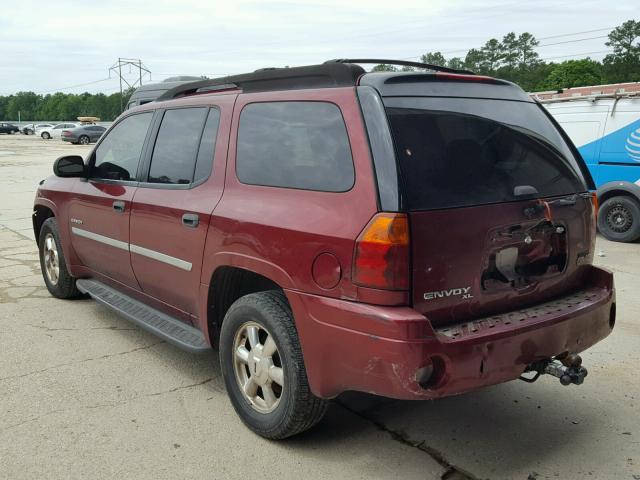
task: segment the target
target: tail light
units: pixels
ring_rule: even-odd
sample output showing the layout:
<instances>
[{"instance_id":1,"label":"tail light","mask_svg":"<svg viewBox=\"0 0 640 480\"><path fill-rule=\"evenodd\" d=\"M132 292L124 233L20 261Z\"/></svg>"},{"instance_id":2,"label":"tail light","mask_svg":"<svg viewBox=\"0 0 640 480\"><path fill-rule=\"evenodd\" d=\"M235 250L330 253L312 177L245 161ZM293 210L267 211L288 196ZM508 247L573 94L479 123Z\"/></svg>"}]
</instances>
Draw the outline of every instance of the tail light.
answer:
<instances>
[{"instance_id":1,"label":"tail light","mask_svg":"<svg viewBox=\"0 0 640 480\"><path fill-rule=\"evenodd\" d=\"M62 136L69 137L67 136L71 136L71 132L67 130L65 130L62 132Z\"/></svg>"},{"instance_id":2,"label":"tail light","mask_svg":"<svg viewBox=\"0 0 640 480\"><path fill-rule=\"evenodd\" d=\"M408 220L406 214L381 213L374 216L361 233L356 241L352 278L354 283L358 285L374 288L393 290L405 290L409 288L409 235Z\"/></svg>"}]
</instances>

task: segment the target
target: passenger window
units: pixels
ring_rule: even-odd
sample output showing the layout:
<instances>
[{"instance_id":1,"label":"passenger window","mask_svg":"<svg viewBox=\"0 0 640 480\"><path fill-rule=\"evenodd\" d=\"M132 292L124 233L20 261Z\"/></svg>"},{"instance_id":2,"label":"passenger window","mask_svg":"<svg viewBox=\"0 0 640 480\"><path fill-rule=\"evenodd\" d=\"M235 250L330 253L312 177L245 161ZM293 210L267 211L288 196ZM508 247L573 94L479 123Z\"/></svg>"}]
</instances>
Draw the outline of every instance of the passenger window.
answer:
<instances>
[{"instance_id":1,"label":"passenger window","mask_svg":"<svg viewBox=\"0 0 640 480\"><path fill-rule=\"evenodd\" d=\"M323 102L271 102L250 104L245 107L241 114L238 134L236 168L238 178L242 183L258 185L335 192L347 191L352 187L355 179L353 162L345 124L339 108L334 104Z\"/></svg>"},{"instance_id":2,"label":"passenger window","mask_svg":"<svg viewBox=\"0 0 640 480\"><path fill-rule=\"evenodd\" d=\"M96 149L95 160L91 173L92 178L115 180L133 181L137 179L137 169L148 128L153 117L153 111L140 114L135 114L124 119L112 129Z\"/></svg>"},{"instance_id":3,"label":"passenger window","mask_svg":"<svg viewBox=\"0 0 640 480\"><path fill-rule=\"evenodd\" d=\"M192 183L199 144L208 110L208 108L185 108L181 109L166 110L157 137L152 157L148 180L151 183L176 184L187 184Z\"/></svg>"},{"instance_id":4,"label":"passenger window","mask_svg":"<svg viewBox=\"0 0 640 480\"><path fill-rule=\"evenodd\" d=\"M210 176L213 162L217 135L220 117L220 111L213 107L209 112L203 133L198 152L194 177L194 183L205 179Z\"/></svg>"}]
</instances>

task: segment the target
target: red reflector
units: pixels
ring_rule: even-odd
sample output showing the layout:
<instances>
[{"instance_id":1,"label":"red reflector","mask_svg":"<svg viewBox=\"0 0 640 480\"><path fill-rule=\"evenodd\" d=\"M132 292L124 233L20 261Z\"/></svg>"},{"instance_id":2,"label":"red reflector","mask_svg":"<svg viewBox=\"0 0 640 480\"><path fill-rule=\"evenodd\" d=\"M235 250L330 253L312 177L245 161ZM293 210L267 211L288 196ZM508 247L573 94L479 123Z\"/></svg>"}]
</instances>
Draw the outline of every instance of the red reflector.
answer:
<instances>
[{"instance_id":1,"label":"red reflector","mask_svg":"<svg viewBox=\"0 0 640 480\"><path fill-rule=\"evenodd\" d=\"M409 237L408 220L406 214L381 213L374 216L356 240L352 278L355 284L373 288L396 290L405 290L409 288Z\"/></svg>"}]
</instances>

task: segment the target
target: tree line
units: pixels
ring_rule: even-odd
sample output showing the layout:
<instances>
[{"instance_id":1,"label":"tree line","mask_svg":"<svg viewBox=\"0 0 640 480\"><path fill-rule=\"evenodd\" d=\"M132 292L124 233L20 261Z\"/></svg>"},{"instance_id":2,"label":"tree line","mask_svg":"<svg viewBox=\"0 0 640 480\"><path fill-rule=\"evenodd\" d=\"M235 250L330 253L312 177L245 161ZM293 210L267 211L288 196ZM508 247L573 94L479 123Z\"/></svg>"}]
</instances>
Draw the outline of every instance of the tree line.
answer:
<instances>
[{"instance_id":1,"label":"tree line","mask_svg":"<svg viewBox=\"0 0 640 480\"><path fill-rule=\"evenodd\" d=\"M80 116L95 116L104 121L113 121L121 112L121 96L120 92L107 95L103 93L92 94L87 92L80 94L69 94L61 92L43 95L32 92L20 92L13 95L5 96L0 96L0 120L7 120L14 121L18 119L18 112L20 112L20 118L24 121L39 121L74 120ZM132 91L123 92L123 105L128 100Z\"/></svg>"},{"instance_id":2,"label":"tree line","mask_svg":"<svg viewBox=\"0 0 640 480\"><path fill-rule=\"evenodd\" d=\"M509 33L500 40L492 38L479 48L472 48L463 56L447 58L440 52L430 52L421 56L421 62L455 69L472 71L479 74L492 76L512 81L520 85L526 91L558 90L564 88L612 83L619 83L640 81L640 21L630 20L612 30L605 45L611 48L612 52L599 61L588 58L558 62L545 62L536 50L540 43L531 33ZM392 65L381 64L374 67L375 71L412 71L411 67L398 68Z\"/></svg>"},{"instance_id":3,"label":"tree line","mask_svg":"<svg viewBox=\"0 0 640 480\"><path fill-rule=\"evenodd\" d=\"M515 82L527 91L555 90L564 88L612 83L640 81L640 21L630 20L612 30L605 45L613 50L601 62L588 58L558 62L545 62L535 49L541 44L531 33L509 33L500 40L492 37L482 47L469 49L465 56L447 58L440 52L430 52L422 55L421 62L457 69L469 70L479 74L494 76ZM84 93L78 94L57 93L44 95L31 92L20 92L14 95L0 96L0 120L17 120L19 111L21 119L30 121L51 120L72 120L80 116L96 116L105 121L112 121L120 114L121 96L120 92L108 95ZM373 67L377 71L396 71L398 67L383 64ZM132 90L123 93L123 105L127 102ZM412 71L412 67L402 67L403 71Z\"/></svg>"}]
</instances>

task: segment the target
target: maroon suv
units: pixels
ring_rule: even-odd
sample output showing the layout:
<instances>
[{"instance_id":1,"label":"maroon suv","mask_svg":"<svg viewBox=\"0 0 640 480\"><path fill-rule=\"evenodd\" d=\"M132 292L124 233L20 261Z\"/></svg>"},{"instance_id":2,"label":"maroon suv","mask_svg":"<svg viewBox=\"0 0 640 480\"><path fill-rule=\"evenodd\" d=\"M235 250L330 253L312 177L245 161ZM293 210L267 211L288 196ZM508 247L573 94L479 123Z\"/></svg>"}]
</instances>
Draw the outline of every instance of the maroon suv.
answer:
<instances>
[{"instance_id":1,"label":"maroon suv","mask_svg":"<svg viewBox=\"0 0 640 480\"><path fill-rule=\"evenodd\" d=\"M60 157L54 165L55 176L40 182L32 219L46 285L54 297L69 298L85 293L170 342L196 353L218 348L227 391L240 417L252 430L268 438L283 438L307 429L322 419L328 400L349 389L402 399L433 399L519 378L531 381L543 373L555 375L564 384L581 384L587 372L577 354L608 335L616 322L613 274L592 265L595 237L593 182L577 150L544 109L511 82L420 64L425 72L367 73L358 65L366 60L337 60L314 66L276 69L177 86L152 103L127 111L106 132L86 160L76 156Z\"/></svg>"}]
</instances>

